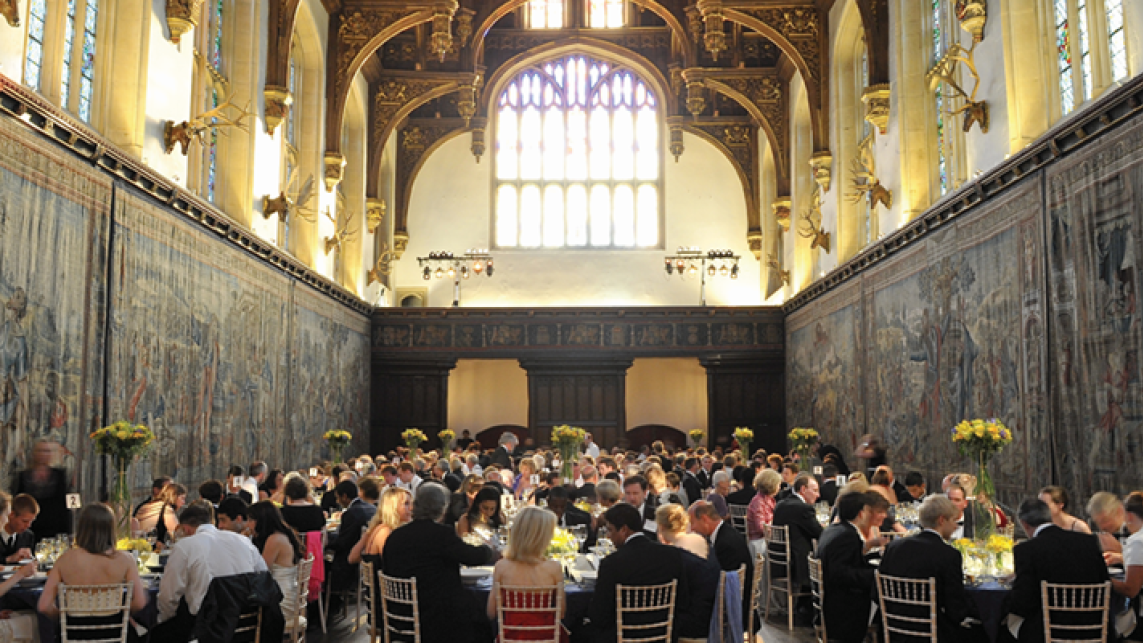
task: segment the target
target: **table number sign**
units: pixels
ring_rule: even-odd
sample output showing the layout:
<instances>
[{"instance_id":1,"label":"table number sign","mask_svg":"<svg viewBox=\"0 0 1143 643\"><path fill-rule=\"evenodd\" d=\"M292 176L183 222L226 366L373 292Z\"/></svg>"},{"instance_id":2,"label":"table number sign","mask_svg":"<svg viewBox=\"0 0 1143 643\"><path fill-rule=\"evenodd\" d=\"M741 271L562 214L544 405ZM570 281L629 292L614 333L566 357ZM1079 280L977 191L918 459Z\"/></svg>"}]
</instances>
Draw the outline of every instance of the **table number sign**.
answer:
<instances>
[{"instance_id":1,"label":"table number sign","mask_svg":"<svg viewBox=\"0 0 1143 643\"><path fill-rule=\"evenodd\" d=\"M69 493L66 497L66 507L69 509L82 509L82 504L80 494L76 493Z\"/></svg>"}]
</instances>

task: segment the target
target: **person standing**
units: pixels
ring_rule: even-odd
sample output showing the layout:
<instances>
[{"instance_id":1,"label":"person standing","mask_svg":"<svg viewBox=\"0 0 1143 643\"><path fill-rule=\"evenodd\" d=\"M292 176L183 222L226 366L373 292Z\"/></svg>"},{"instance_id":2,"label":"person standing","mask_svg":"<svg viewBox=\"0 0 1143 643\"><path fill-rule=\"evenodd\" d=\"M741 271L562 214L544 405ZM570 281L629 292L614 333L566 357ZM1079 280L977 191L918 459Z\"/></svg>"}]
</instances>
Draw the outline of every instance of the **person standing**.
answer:
<instances>
[{"instance_id":1,"label":"person standing","mask_svg":"<svg viewBox=\"0 0 1143 643\"><path fill-rule=\"evenodd\" d=\"M594 443L592 434L586 433L584 441L584 454L593 458L593 461L597 460L600 456L600 447Z\"/></svg>"},{"instance_id":2,"label":"person standing","mask_svg":"<svg viewBox=\"0 0 1143 643\"><path fill-rule=\"evenodd\" d=\"M510 432L506 432L499 437L499 445L492 454L490 460L490 464L494 464L503 469L509 470L513 470L513 465L512 454L519 443L517 436Z\"/></svg>"},{"instance_id":3,"label":"person standing","mask_svg":"<svg viewBox=\"0 0 1143 643\"><path fill-rule=\"evenodd\" d=\"M870 515L870 492L847 494L837 500L839 522L829 525L822 534L818 554L822 563L823 583L828 590L823 608L826 630L831 639L847 643L859 643L864 640L870 623L869 610L859 608L872 604L875 569L864 557L871 549L886 544L882 537L866 540L862 534L868 531Z\"/></svg>"},{"instance_id":4,"label":"person standing","mask_svg":"<svg viewBox=\"0 0 1143 643\"><path fill-rule=\"evenodd\" d=\"M37 440L33 448L32 465L29 469L17 472L11 486L11 495L28 494L35 499L39 507L40 511L31 527L36 535L37 541L70 532L70 514L66 505L66 497L70 490L65 469L53 466L57 460L58 444L50 439Z\"/></svg>"}]
</instances>

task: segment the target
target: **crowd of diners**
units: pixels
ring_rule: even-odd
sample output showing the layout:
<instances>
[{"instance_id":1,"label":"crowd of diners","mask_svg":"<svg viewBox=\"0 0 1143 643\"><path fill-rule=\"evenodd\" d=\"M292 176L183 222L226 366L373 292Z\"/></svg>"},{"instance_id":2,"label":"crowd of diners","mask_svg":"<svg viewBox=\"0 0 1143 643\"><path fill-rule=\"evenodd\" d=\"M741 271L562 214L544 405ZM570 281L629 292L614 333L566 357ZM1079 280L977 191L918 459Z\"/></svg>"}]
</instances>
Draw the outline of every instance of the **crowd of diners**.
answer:
<instances>
[{"instance_id":1,"label":"crowd of diners","mask_svg":"<svg viewBox=\"0 0 1143 643\"><path fill-rule=\"evenodd\" d=\"M225 479L179 482L163 476L154 480L150 497L133 508L131 527L165 553L165 567L155 596L145 588L132 556L115 548L115 515L107 504L90 504L77 513L72 546L52 567L37 607L40 615L55 619L59 585L133 584L134 638L149 629L153 640L183 642L202 629L205 609L214 620L220 607L210 595L225 580L240 578L273 579L258 590L278 603L267 606L270 640L295 618L298 592L296 568L304 559L321 559L323 586L332 590L331 614L360 581L360 562L372 562L377 574L417 580L422 641L486 642L496 639L496 592L482 605L461 582L460 567L491 565L494 584L564 589L564 570L544 555L557 527L586 526L585 552L606 538L616 550L600 561L589 612L564 619L563 635L571 640L604 641L616 639L616 586L678 582L673 619L675 637L706 638L712 617L720 574L746 568L746 587L753 587L756 558L766 556L768 528L787 527L792 556L787 575L806 595L796 603L796 625L809 628L815 618L824 619L831 640L860 642L880 623L871 610L876 598L874 572L909 578L936 578L940 641L987 641L964 584L962 556L949 542L975 536L982 515L1018 535L1003 639L1044 641L1039 582L1086 583L1109 581L1125 602L1116 609L1122 637L1143 640L1143 629L1121 624L1136 611L1143 579L1143 491L1124 497L1098 492L1086 503L1086 521L1062 487L1048 486L1010 512L975 495L973 475L951 472L932 490L920 472L895 473L872 435L851 453L819 443L808 459L758 450L746 456L739 448L668 447L660 441L637 450L601 447L588 435L567 479L557 451L521 445L518 436L504 432L495 448L484 448L465 432L450 451L397 448L387 453L286 471L261 461L230 467ZM34 495L62 471L51 466L53 445L37 443L32 467L18 476L24 492L0 495L0 554L15 572L0 585L0 597L36 569L27 562L37 541L64 531L50 493L39 494L53 509L47 512ZM808 593L810 556L822 561L826 601L816 617ZM743 627L751 627L758 598L749 590L742 597ZM0 612L0 638L26 613ZM913 504L919 524L905 525L895 516L903 505ZM733 525L730 514L735 506L745 508L745 534Z\"/></svg>"}]
</instances>

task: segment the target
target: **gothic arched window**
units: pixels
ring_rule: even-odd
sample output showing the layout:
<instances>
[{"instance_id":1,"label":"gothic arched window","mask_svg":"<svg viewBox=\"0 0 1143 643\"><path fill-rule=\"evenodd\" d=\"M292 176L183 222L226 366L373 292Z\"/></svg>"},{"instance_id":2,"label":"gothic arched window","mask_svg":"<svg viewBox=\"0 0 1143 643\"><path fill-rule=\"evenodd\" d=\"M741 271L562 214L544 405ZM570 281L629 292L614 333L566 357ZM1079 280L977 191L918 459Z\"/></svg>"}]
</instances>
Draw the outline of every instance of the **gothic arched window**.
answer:
<instances>
[{"instance_id":1,"label":"gothic arched window","mask_svg":"<svg viewBox=\"0 0 1143 643\"><path fill-rule=\"evenodd\" d=\"M1123 0L1051 0L1053 8L1054 35L1059 85L1060 112L1063 116L1098 94L1114 82L1126 79L1129 74Z\"/></svg>"},{"instance_id":2,"label":"gothic arched window","mask_svg":"<svg viewBox=\"0 0 1143 643\"><path fill-rule=\"evenodd\" d=\"M497 101L494 206L495 246L503 248L570 247L627 248L660 246L661 179L660 126L657 97L647 84L628 67L582 55L570 55L525 69L505 85Z\"/></svg>"}]
</instances>

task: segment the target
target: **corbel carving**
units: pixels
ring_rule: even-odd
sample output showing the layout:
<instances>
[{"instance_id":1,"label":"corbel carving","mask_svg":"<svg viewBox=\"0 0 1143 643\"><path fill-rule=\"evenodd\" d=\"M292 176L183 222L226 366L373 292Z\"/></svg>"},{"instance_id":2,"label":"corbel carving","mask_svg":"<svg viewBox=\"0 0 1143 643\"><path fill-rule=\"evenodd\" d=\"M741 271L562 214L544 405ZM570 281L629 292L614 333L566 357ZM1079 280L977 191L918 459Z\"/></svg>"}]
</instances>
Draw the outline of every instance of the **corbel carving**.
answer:
<instances>
[{"instance_id":1,"label":"corbel carving","mask_svg":"<svg viewBox=\"0 0 1143 643\"><path fill-rule=\"evenodd\" d=\"M20 12L18 0L0 0L0 15L4 15L10 27L20 27Z\"/></svg>"},{"instance_id":2,"label":"corbel carving","mask_svg":"<svg viewBox=\"0 0 1143 643\"><path fill-rule=\"evenodd\" d=\"M784 232L788 232L790 228L790 219L792 202L789 196L781 196L772 203L771 206L777 223Z\"/></svg>"},{"instance_id":3,"label":"corbel carving","mask_svg":"<svg viewBox=\"0 0 1143 643\"><path fill-rule=\"evenodd\" d=\"M830 152L826 151L813 154L810 161L814 180L821 189L823 193L828 193L830 186L831 176L832 156Z\"/></svg>"},{"instance_id":4,"label":"corbel carving","mask_svg":"<svg viewBox=\"0 0 1143 643\"><path fill-rule=\"evenodd\" d=\"M369 198L366 203L367 211L367 233L374 234L383 221L387 211L387 205L384 200L377 198Z\"/></svg>"},{"instance_id":5,"label":"corbel carving","mask_svg":"<svg viewBox=\"0 0 1143 643\"><path fill-rule=\"evenodd\" d=\"M956 12L961 28L973 36L974 43L984 40L984 30L987 19L987 12L985 0L957 0L956 7Z\"/></svg>"},{"instance_id":6,"label":"corbel carving","mask_svg":"<svg viewBox=\"0 0 1143 643\"><path fill-rule=\"evenodd\" d=\"M475 12L469 9L461 9L456 16L457 22L456 35L459 40L459 44L462 48L467 45L469 40L473 33L473 28L472 23Z\"/></svg>"},{"instance_id":7,"label":"corbel carving","mask_svg":"<svg viewBox=\"0 0 1143 643\"><path fill-rule=\"evenodd\" d=\"M452 7L442 6L434 7L432 19L432 32L430 40L432 51L438 54L440 62L444 62L452 45L451 22L452 15L455 10L455 2Z\"/></svg>"},{"instance_id":8,"label":"corbel carving","mask_svg":"<svg viewBox=\"0 0 1143 643\"><path fill-rule=\"evenodd\" d=\"M979 124L982 133L987 133L989 129L989 110L986 100L975 101L981 82L974 61L974 51L978 41L974 41L972 47L967 50L958 43L952 44L944 55L926 75L926 81L931 92L935 91L942 82L953 91L952 98L960 97L965 102L960 107L949 112L950 117L964 113L963 132L969 132L973 124ZM975 82L971 94L966 93L955 80L956 70L959 65L964 65Z\"/></svg>"},{"instance_id":9,"label":"corbel carving","mask_svg":"<svg viewBox=\"0 0 1143 643\"><path fill-rule=\"evenodd\" d=\"M685 150L683 138L683 132L682 117L668 117L669 137L668 149L677 162Z\"/></svg>"},{"instance_id":10,"label":"corbel carving","mask_svg":"<svg viewBox=\"0 0 1143 643\"><path fill-rule=\"evenodd\" d=\"M344 176L344 170L346 163L346 159L341 153L333 152L326 152L323 157L324 169L324 175L323 179L327 192L332 192L340 183Z\"/></svg>"},{"instance_id":11,"label":"corbel carving","mask_svg":"<svg viewBox=\"0 0 1143 643\"><path fill-rule=\"evenodd\" d=\"M292 97L287 88L275 86L266 86L264 90L265 114L265 121L267 133L272 136L279 125L286 120L293 101Z\"/></svg>"},{"instance_id":12,"label":"corbel carving","mask_svg":"<svg viewBox=\"0 0 1143 643\"><path fill-rule=\"evenodd\" d=\"M851 171L851 184L853 191L847 196L851 202L856 203L868 195L870 209L874 212L878 204L883 205L888 211L892 206L892 192L882 185L876 174L875 156L872 149L873 135L869 134L859 145L857 158L853 160Z\"/></svg>"},{"instance_id":13,"label":"corbel carving","mask_svg":"<svg viewBox=\"0 0 1143 643\"><path fill-rule=\"evenodd\" d=\"M686 81L687 96L686 101L686 107L693 117L697 119L705 109L706 103L704 87L702 81Z\"/></svg>"},{"instance_id":14,"label":"corbel carving","mask_svg":"<svg viewBox=\"0 0 1143 643\"><path fill-rule=\"evenodd\" d=\"M393 255L393 260L399 260L403 254L407 249L409 238L407 231L398 230L394 232L393 237L394 242Z\"/></svg>"},{"instance_id":15,"label":"corbel carving","mask_svg":"<svg viewBox=\"0 0 1143 643\"><path fill-rule=\"evenodd\" d=\"M887 133L887 127L889 119L891 90L889 84L878 84L866 88L863 92L861 99L865 107L865 120L876 127L881 134Z\"/></svg>"},{"instance_id":16,"label":"corbel carving","mask_svg":"<svg viewBox=\"0 0 1143 643\"><path fill-rule=\"evenodd\" d=\"M757 229L752 229L747 232L747 240L749 248L756 258L760 260L762 251L763 235L762 231Z\"/></svg>"},{"instance_id":17,"label":"corbel carving","mask_svg":"<svg viewBox=\"0 0 1143 643\"><path fill-rule=\"evenodd\" d=\"M471 123L471 151L475 158L477 163L479 163L486 150L486 130L488 119L484 118L474 118Z\"/></svg>"},{"instance_id":18,"label":"corbel carving","mask_svg":"<svg viewBox=\"0 0 1143 643\"><path fill-rule=\"evenodd\" d=\"M166 0L165 10L166 14L166 20L170 34L170 41L176 44L180 43L181 37L196 27L201 13L202 0Z\"/></svg>"}]
</instances>

